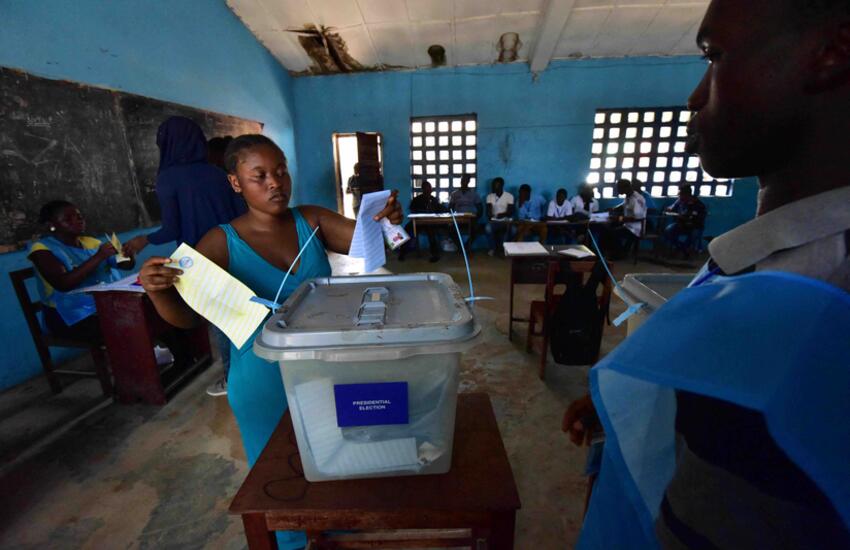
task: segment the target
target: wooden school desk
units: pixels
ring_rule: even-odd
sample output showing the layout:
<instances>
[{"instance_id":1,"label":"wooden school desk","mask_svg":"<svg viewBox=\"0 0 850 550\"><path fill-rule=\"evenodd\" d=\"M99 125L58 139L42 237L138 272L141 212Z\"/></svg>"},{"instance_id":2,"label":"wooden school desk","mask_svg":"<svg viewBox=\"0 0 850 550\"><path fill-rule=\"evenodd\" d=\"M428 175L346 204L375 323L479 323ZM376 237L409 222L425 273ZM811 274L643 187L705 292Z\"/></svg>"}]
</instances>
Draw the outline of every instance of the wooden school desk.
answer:
<instances>
[{"instance_id":1,"label":"wooden school desk","mask_svg":"<svg viewBox=\"0 0 850 550\"><path fill-rule=\"evenodd\" d=\"M432 225L447 225L453 235L455 231L451 214L409 214L408 217L412 224L414 238L418 237L418 227ZM455 217L460 227L466 222L469 231L472 232L477 219L476 215L469 213L456 213Z\"/></svg>"},{"instance_id":2,"label":"wooden school desk","mask_svg":"<svg viewBox=\"0 0 850 550\"><path fill-rule=\"evenodd\" d=\"M211 362L210 349L206 323L190 331L175 329L161 318L144 292L118 291L98 291L91 293L94 297L101 330L114 379L114 386L117 400L124 403L141 402L161 405L166 403L168 393L190 377L208 366ZM175 363L169 367L159 368L154 355L155 338L169 331L173 338L187 344L182 353L175 353Z\"/></svg>"},{"instance_id":3,"label":"wooden school desk","mask_svg":"<svg viewBox=\"0 0 850 550\"><path fill-rule=\"evenodd\" d=\"M548 304L554 292L554 286L558 284L568 284L571 280L575 281L576 275L570 267L574 262L595 263L597 259L595 255L586 259L578 259L569 257L559 253L559 251L580 246L578 245L542 245L546 249L546 253L534 254L506 255L511 261L509 320L508 335L510 341L512 337L512 327L514 322L529 322L526 318L514 316L514 286L521 284L532 284L545 285L545 299ZM544 319L543 330L547 330L548 320ZM546 355L544 348L544 363Z\"/></svg>"},{"instance_id":4,"label":"wooden school desk","mask_svg":"<svg viewBox=\"0 0 850 550\"><path fill-rule=\"evenodd\" d=\"M274 530L305 530L314 548L411 548L468 546L496 550L513 548L516 510L520 509L520 500L488 395L480 393L458 395L452 467L447 474L319 482L311 483L304 478L290 414L286 413L231 504L229 512L242 516L249 549L254 550L277 548ZM322 530L384 531L377 533L355 533L324 536ZM403 533L401 541L391 530L440 530Z\"/></svg>"}]
</instances>

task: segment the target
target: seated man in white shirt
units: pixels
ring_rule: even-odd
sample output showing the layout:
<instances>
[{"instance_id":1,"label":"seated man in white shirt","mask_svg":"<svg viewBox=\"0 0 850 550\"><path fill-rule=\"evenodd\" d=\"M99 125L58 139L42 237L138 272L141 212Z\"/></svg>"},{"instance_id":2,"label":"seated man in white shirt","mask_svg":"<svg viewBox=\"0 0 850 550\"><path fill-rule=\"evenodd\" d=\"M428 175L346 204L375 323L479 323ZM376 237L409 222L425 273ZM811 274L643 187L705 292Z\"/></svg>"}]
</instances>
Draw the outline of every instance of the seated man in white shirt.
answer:
<instances>
[{"instance_id":1,"label":"seated man in white shirt","mask_svg":"<svg viewBox=\"0 0 850 550\"><path fill-rule=\"evenodd\" d=\"M569 217L573 215L573 207L571 202L567 200L567 191L562 188L557 190L555 199L550 201L547 212L546 221L567 221ZM574 236L566 227L556 225L549 228L549 234L550 242L554 241L560 244L566 244L567 240L572 241Z\"/></svg>"},{"instance_id":2,"label":"seated man in white shirt","mask_svg":"<svg viewBox=\"0 0 850 550\"><path fill-rule=\"evenodd\" d=\"M512 229L511 220L514 213L514 196L504 191L504 180L500 176L492 180L492 191L486 198L486 204L488 221L485 228L490 246L489 255L503 254L503 243L512 237Z\"/></svg>"},{"instance_id":3,"label":"seated man in white shirt","mask_svg":"<svg viewBox=\"0 0 850 550\"><path fill-rule=\"evenodd\" d=\"M587 184L583 184L579 189L578 193L571 200L573 218L577 220L588 220L592 214L597 212L599 205L598 201L594 196L593 190L591 186Z\"/></svg>"},{"instance_id":4,"label":"seated man in white shirt","mask_svg":"<svg viewBox=\"0 0 850 550\"><path fill-rule=\"evenodd\" d=\"M630 180L622 179L617 182L616 188L618 195L625 195L624 202L611 210L611 223L599 232L601 240L600 244L610 259L615 260L623 259L626 255L637 243L642 235L643 225L647 211L644 197L633 189Z\"/></svg>"}]
</instances>

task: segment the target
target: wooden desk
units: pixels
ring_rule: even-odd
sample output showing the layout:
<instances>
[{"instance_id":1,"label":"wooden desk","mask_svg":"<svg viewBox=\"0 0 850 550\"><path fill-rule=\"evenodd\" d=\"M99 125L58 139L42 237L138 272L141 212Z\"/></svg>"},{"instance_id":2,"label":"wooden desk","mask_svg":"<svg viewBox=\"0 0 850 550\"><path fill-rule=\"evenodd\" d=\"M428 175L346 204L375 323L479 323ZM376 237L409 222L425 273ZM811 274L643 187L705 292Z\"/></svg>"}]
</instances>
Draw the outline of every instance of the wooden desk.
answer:
<instances>
[{"instance_id":1,"label":"wooden desk","mask_svg":"<svg viewBox=\"0 0 850 550\"><path fill-rule=\"evenodd\" d=\"M161 405L167 403L167 394L191 376L209 365L211 361L210 348L206 323L190 331L177 330L162 319L144 293L121 291L91 292L94 297L101 329L114 380L114 386L117 400L124 403L141 402ZM171 366L162 368L158 367L154 353L155 338L167 333L171 335L177 349L171 349L176 361Z\"/></svg>"},{"instance_id":2,"label":"wooden desk","mask_svg":"<svg viewBox=\"0 0 850 550\"><path fill-rule=\"evenodd\" d=\"M514 317L514 286L520 284L541 284L545 285L544 299L547 304L551 303L554 292L554 286L558 284L576 284L581 282L582 274L579 270L571 268L575 264L593 265L597 260L596 256L580 260L562 255L557 252L576 245L555 246L547 245L548 254L532 255L509 255L511 268L509 318L508 337L512 341L512 326L514 322L529 322L526 318ZM541 356L540 373L544 372L548 352L547 348L549 324L549 309L547 306L542 327L544 338L544 346ZM587 271L586 267L580 271Z\"/></svg>"},{"instance_id":3,"label":"wooden desk","mask_svg":"<svg viewBox=\"0 0 850 550\"><path fill-rule=\"evenodd\" d=\"M441 214L434 214L430 215L420 214L408 217L412 224L414 238L418 237L418 226L439 225L446 225L450 226L450 230L454 233L453 221L451 215ZM459 226L466 222L470 235L473 230L477 219L476 215L468 213L456 213L455 216Z\"/></svg>"},{"instance_id":4,"label":"wooden desk","mask_svg":"<svg viewBox=\"0 0 850 550\"><path fill-rule=\"evenodd\" d=\"M242 517L249 548L253 550L277 548L273 530L304 530L313 544L322 549L322 541L329 541L320 532L329 530L372 530L429 529L454 530L437 539L427 538L420 532L404 541L385 541L384 547L436 547L468 545L479 549L478 540L486 541L489 549L512 549L514 539L515 514L521 503L488 395L463 393L458 397L452 468L447 474L310 483L304 479L289 412L283 418L231 504L229 511ZM382 544L362 541L367 532L347 536L362 539L345 546L345 535L329 537L333 548L379 548Z\"/></svg>"}]
</instances>

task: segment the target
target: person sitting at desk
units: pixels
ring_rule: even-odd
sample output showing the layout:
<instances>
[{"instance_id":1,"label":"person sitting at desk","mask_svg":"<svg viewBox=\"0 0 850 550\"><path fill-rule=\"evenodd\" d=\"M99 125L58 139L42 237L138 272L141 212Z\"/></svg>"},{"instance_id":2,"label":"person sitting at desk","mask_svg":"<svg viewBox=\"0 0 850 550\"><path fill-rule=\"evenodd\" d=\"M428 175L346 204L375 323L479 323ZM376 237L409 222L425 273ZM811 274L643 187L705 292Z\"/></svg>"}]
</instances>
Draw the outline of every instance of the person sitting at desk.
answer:
<instances>
[{"instance_id":1,"label":"person sitting at desk","mask_svg":"<svg viewBox=\"0 0 850 550\"><path fill-rule=\"evenodd\" d=\"M466 245L467 252L471 251L471 245L474 241L477 223L483 211L482 202L479 195L475 189L470 189L469 187L471 176L465 173L461 178L460 184L461 188L453 192L450 196L449 209L457 213L467 213L475 215L476 222L470 225L470 233ZM456 232L450 232L455 243L460 251L460 244L457 237Z\"/></svg>"},{"instance_id":2,"label":"person sitting at desk","mask_svg":"<svg viewBox=\"0 0 850 550\"><path fill-rule=\"evenodd\" d=\"M611 217L612 225L596 230L600 235L601 245L612 260L622 259L641 237L643 228L643 223L646 217L646 206L643 196L632 188L631 182L626 179L620 179L616 185L617 195L625 195L625 201L611 210Z\"/></svg>"},{"instance_id":3,"label":"person sitting at desk","mask_svg":"<svg viewBox=\"0 0 850 550\"><path fill-rule=\"evenodd\" d=\"M555 199L549 202L546 218L547 220L556 221L563 221L568 219L573 213L572 203L567 200L567 191L562 188L557 190Z\"/></svg>"},{"instance_id":4,"label":"person sitting at desk","mask_svg":"<svg viewBox=\"0 0 850 550\"><path fill-rule=\"evenodd\" d=\"M428 180L422 182L421 193L411 200L409 212L413 214L417 214L424 213L431 214L444 213L445 209L435 196L432 195L432 185ZM429 225L430 226L423 226L423 230L427 235L429 243L430 255L429 262L433 263L439 261L440 257L439 236L439 232L437 227ZM409 242L402 246L399 252L398 257L399 261L404 261L407 251L412 247L418 246L418 238L414 238ZM405 228L408 234L412 236L414 232L412 222L408 222Z\"/></svg>"},{"instance_id":5,"label":"person sitting at desk","mask_svg":"<svg viewBox=\"0 0 850 550\"><path fill-rule=\"evenodd\" d=\"M356 222L327 209L316 206L290 207L292 183L283 151L265 135L252 134L237 137L228 147L225 158L229 180L235 191L244 196L249 212L228 223L211 229L197 244L197 251L241 281L259 296L273 299L285 274L299 252L303 250L296 269L290 273L279 299L282 303L300 285L310 279L331 276L331 268L325 250L348 254ZM239 429L249 467L254 465L288 407L279 365L263 360L253 353L253 343L258 331L239 349L231 347L232 362L228 390L228 399ZM183 328L193 328L200 318L182 299L173 285L182 273L180 269L168 267L171 258L155 257L147 260L140 273L141 282L158 313L170 324ZM301 549L307 544L304 532L278 531L276 537L280 549ZM376 221L386 216L394 225L402 222L403 214L393 192L384 209L375 217ZM317 228L315 238L308 240Z\"/></svg>"},{"instance_id":6,"label":"person sitting at desk","mask_svg":"<svg viewBox=\"0 0 850 550\"><path fill-rule=\"evenodd\" d=\"M81 293L70 294L72 290L101 283L113 282L121 279L117 269L130 270L136 265L133 255L119 264L116 260L117 251L110 242L103 242L96 238L83 235L86 229L86 221L77 207L68 201L54 200L41 207L39 220L47 225L49 233L30 245L28 257L36 270L40 300L44 306L42 320L45 330L54 335L94 343L101 342L101 335L93 298L89 294Z\"/></svg>"},{"instance_id":7,"label":"person sitting at desk","mask_svg":"<svg viewBox=\"0 0 850 550\"><path fill-rule=\"evenodd\" d=\"M492 180L491 187L492 191L486 198L487 217L488 221L485 228L490 248L488 252L490 256L503 254L503 243L511 237L513 230L510 222L514 213L514 198L512 194L504 191L504 181L502 177L497 177Z\"/></svg>"},{"instance_id":8,"label":"person sitting at desk","mask_svg":"<svg viewBox=\"0 0 850 550\"><path fill-rule=\"evenodd\" d=\"M562 188L557 190L555 199L550 201L547 212L546 221L568 221L573 213L572 203L567 200L567 191ZM572 236L568 228L554 226L548 235L554 240L560 241L568 239L572 240Z\"/></svg>"},{"instance_id":9,"label":"person sitting at desk","mask_svg":"<svg viewBox=\"0 0 850 550\"><path fill-rule=\"evenodd\" d=\"M707 208L693 193L692 187L687 185L680 188L677 200L664 211L676 215L676 220L665 228L664 233L665 242L673 249L678 248L687 257L689 253L699 242L701 238L707 213Z\"/></svg>"},{"instance_id":10,"label":"person sitting at desk","mask_svg":"<svg viewBox=\"0 0 850 550\"><path fill-rule=\"evenodd\" d=\"M646 207L648 212L657 212L658 210L657 205L654 199L650 193L645 190L645 187L643 182L637 179L632 181L632 185L636 192L640 194L644 199Z\"/></svg>"},{"instance_id":11,"label":"person sitting at desk","mask_svg":"<svg viewBox=\"0 0 850 550\"><path fill-rule=\"evenodd\" d=\"M535 233L539 236L540 242L545 243L547 238L547 228L545 223L546 204L545 200L538 195L533 195L530 184L522 184L519 189L519 203L517 216L519 223L515 241L522 242L531 233Z\"/></svg>"},{"instance_id":12,"label":"person sitting at desk","mask_svg":"<svg viewBox=\"0 0 850 550\"><path fill-rule=\"evenodd\" d=\"M571 200L573 219L578 221L582 220L586 220L590 218L592 214L598 212L599 206L598 200L594 197L593 188L587 183L581 185L577 194Z\"/></svg>"}]
</instances>

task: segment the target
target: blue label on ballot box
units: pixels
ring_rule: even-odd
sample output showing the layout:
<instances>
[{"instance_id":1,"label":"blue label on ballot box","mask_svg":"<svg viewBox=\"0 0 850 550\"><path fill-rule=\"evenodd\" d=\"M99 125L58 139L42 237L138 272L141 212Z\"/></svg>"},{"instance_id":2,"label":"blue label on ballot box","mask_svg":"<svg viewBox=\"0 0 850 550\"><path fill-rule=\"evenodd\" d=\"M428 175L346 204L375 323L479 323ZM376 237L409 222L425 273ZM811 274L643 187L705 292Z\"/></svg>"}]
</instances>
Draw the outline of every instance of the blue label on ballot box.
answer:
<instances>
[{"instance_id":1,"label":"blue label on ballot box","mask_svg":"<svg viewBox=\"0 0 850 550\"><path fill-rule=\"evenodd\" d=\"M338 427L345 427L402 424L408 424L408 382L389 382L382 383L346 384L334 385L334 390Z\"/></svg>"}]
</instances>

